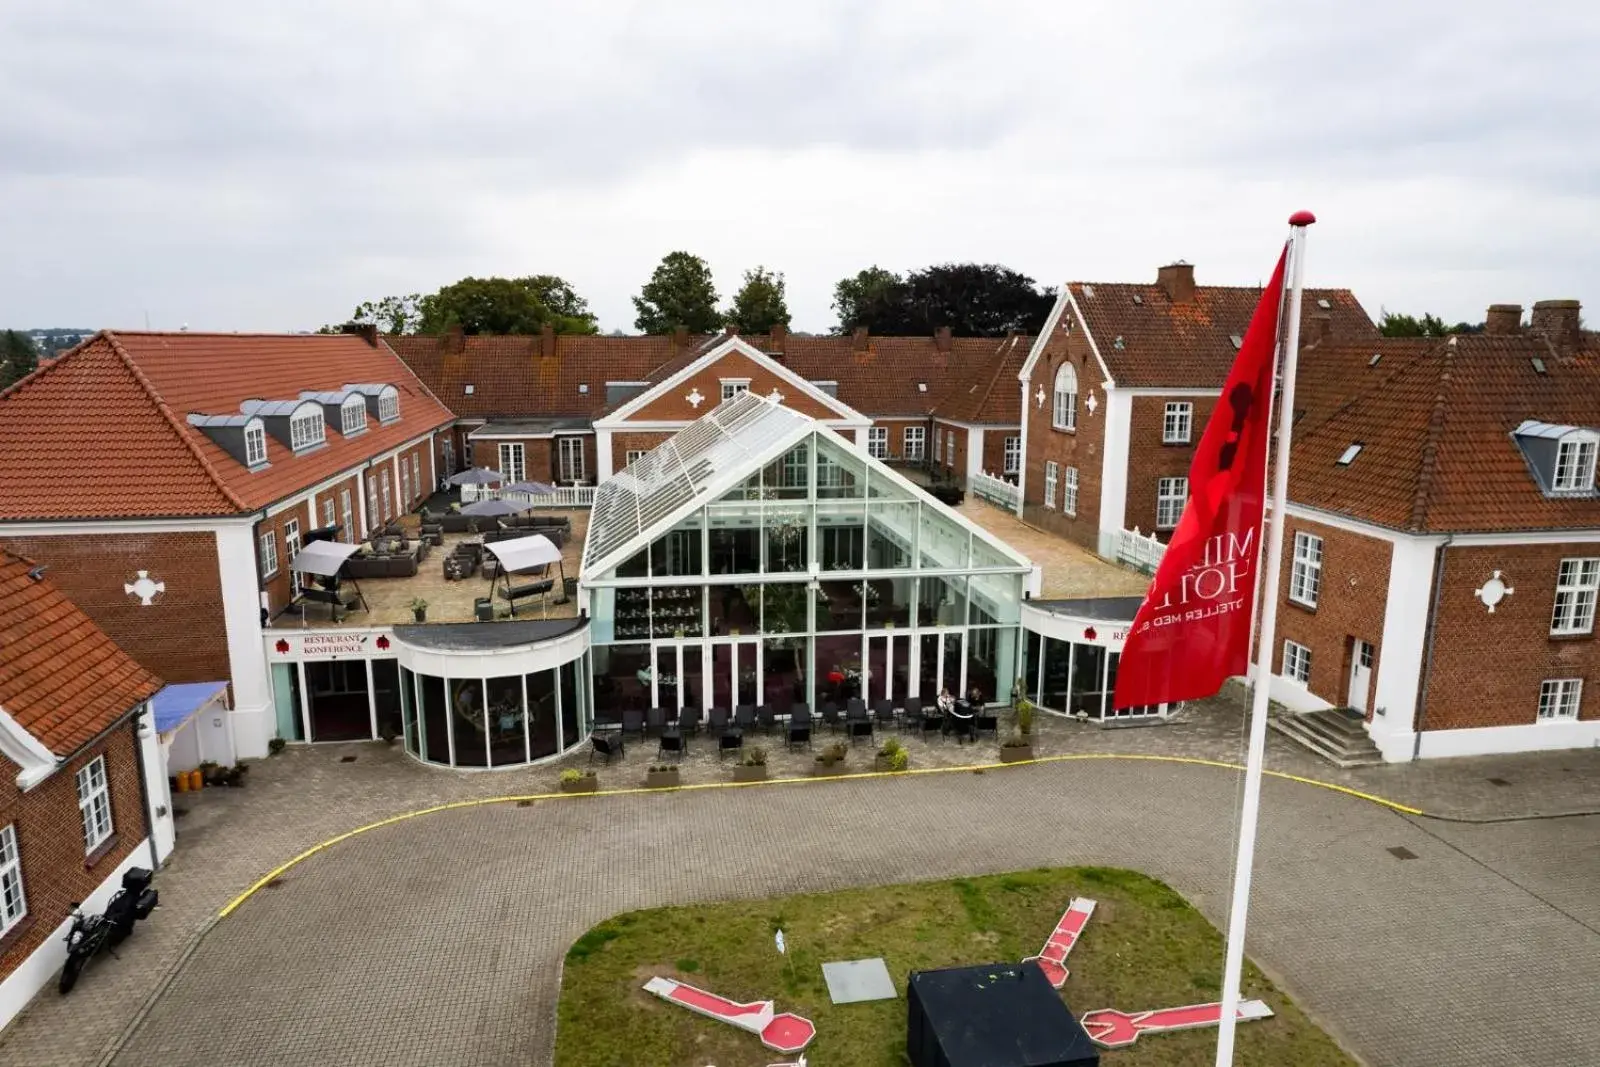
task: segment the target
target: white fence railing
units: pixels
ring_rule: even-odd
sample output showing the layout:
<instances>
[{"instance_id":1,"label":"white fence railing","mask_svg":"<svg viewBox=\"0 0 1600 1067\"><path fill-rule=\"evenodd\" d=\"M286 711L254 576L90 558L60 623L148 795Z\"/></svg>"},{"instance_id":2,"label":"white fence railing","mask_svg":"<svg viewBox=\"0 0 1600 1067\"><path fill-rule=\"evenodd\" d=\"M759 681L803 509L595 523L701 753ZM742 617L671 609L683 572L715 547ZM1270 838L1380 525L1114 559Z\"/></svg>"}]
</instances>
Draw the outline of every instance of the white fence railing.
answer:
<instances>
[{"instance_id":1,"label":"white fence railing","mask_svg":"<svg viewBox=\"0 0 1600 1067\"><path fill-rule=\"evenodd\" d=\"M1015 484L987 473L981 471L973 473L969 481L969 488L974 495L1010 510L1015 510L1018 505L1018 489Z\"/></svg>"},{"instance_id":2,"label":"white fence railing","mask_svg":"<svg viewBox=\"0 0 1600 1067\"><path fill-rule=\"evenodd\" d=\"M506 491L486 486L468 484L460 487L462 504L468 504L487 499L504 499L531 508L550 508L567 509L592 507L596 490L594 486L558 486L550 494L534 494Z\"/></svg>"},{"instance_id":3,"label":"white fence railing","mask_svg":"<svg viewBox=\"0 0 1600 1067\"><path fill-rule=\"evenodd\" d=\"M1147 573L1153 573L1159 564L1167 547L1153 535L1143 535L1136 526L1133 530L1121 530L1117 536L1116 551L1117 560Z\"/></svg>"}]
</instances>

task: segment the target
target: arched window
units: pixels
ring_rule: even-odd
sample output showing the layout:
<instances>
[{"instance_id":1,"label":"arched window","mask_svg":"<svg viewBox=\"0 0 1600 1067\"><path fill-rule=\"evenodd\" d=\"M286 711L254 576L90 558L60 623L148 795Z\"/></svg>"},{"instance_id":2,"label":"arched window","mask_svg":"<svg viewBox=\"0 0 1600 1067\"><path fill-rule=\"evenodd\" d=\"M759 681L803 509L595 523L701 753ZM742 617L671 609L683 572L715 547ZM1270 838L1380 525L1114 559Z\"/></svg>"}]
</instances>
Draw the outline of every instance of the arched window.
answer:
<instances>
[{"instance_id":1,"label":"arched window","mask_svg":"<svg viewBox=\"0 0 1600 1067\"><path fill-rule=\"evenodd\" d=\"M365 398L361 394L352 393L341 404L341 432L347 436L359 433L366 429L367 410Z\"/></svg>"},{"instance_id":2,"label":"arched window","mask_svg":"<svg viewBox=\"0 0 1600 1067\"><path fill-rule=\"evenodd\" d=\"M1069 359L1062 364L1055 377L1053 398L1053 415L1052 424L1055 428L1067 430L1076 430L1077 378L1075 369Z\"/></svg>"}]
</instances>

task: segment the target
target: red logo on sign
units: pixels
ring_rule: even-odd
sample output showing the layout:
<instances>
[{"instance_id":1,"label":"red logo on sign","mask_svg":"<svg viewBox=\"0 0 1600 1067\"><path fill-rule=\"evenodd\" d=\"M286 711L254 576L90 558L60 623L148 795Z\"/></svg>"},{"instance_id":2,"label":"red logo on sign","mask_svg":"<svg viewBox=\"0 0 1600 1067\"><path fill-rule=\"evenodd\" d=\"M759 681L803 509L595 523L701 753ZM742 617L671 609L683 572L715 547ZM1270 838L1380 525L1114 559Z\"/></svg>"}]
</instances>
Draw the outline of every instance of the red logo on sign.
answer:
<instances>
[{"instance_id":1,"label":"red logo on sign","mask_svg":"<svg viewBox=\"0 0 1600 1067\"><path fill-rule=\"evenodd\" d=\"M1084 631L1084 638L1087 640L1092 641L1097 638L1097 630L1093 627L1087 627Z\"/></svg>"},{"instance_id":2,"label":"red logo on sign","mask_svg":"<svg viewBox=\"0 0 1600 1067\"><path fill-rule=\"evenodd\" d=\"M381 650L388 650L390 643L386 635L381 635L377 637L375 644L377 648Z\"/></svg>"},{"instance_id":3,"label":"red logo on sign","mask_svg":"<svg viewBox=\"0 0 1600 1067\"><path fill-rule=\"evenodd\" d=\"M288 654L290 650L290 645L288 641L280 638L275 645L275 650L281 654Z\"/></svg>"}]
</instances>

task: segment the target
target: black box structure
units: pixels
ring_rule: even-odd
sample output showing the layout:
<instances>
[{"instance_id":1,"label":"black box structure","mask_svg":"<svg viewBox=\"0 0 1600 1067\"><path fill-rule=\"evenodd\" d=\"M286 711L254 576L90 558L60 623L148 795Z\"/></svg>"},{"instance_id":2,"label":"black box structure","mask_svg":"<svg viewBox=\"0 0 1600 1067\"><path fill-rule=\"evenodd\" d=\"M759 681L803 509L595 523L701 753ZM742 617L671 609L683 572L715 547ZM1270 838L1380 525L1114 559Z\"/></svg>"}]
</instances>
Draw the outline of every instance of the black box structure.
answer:
<instances>
[{"instance_id":1,"label":"black box structure","mask_svg":"<svg viewBox=\"0 0 1600 1067\"><path fill-rule=\"evenodd\" d=\"M990 965L914 972L909 977L907 1050L912 1067L1099 1067L1099 1051L1036 964L999 963Z\"/></svg>"}]
</instances>

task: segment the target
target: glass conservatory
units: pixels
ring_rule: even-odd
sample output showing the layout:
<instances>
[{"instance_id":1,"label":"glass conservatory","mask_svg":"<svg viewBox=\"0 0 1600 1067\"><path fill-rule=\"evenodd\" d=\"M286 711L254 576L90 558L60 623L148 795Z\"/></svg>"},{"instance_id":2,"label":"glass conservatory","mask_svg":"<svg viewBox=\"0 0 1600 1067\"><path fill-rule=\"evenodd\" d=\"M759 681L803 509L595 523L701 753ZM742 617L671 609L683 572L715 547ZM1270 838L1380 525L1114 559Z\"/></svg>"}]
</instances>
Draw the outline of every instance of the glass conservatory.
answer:
<instances>
[{"instance_id":1,"label":"glass conservatory","mask_svg":"<svg viewBox=\"0 0 1600 1067\"><path fill-rule=\"evenodd\" d=\"M1007 701L1019 666L1020 608L1030 561L824 426L769 399L742 392L602 484L596 495L580 579L588 605L595 708L605 712L630 708L720 707L933 697L941 691Z\"/></svg>"}]
</instances>

